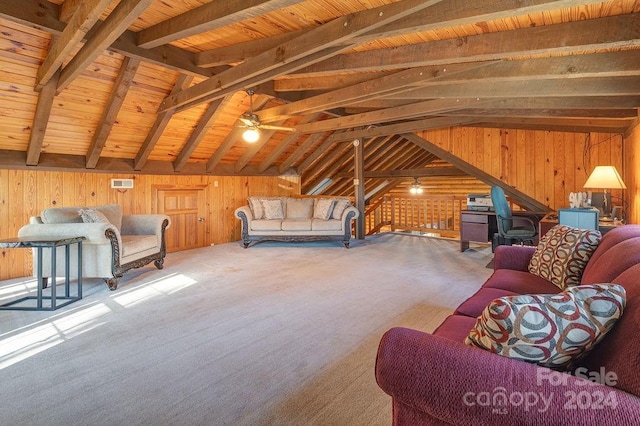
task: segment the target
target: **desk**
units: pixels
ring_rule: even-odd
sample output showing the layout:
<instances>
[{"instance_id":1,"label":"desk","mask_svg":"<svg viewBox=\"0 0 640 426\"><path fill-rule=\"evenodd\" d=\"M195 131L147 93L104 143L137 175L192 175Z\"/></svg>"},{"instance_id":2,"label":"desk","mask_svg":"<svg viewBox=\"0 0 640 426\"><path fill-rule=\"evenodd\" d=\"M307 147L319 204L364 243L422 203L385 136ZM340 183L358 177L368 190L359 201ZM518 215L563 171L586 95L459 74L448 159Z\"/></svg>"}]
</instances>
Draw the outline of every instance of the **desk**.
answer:
<instances>
[{"instance_id":1,"label":"desk","mask_svg":"<svg viewBox=\"0 0 640 426\"><path fill-rule=\"evenodd\" d=\"M552 227L558 224L558 217L556 212L545 215L539 222L539 235L542 236L546 234ZM619 221L606 222L608 221L599 221L599 229L602 235L611 230L619 226L625 225Z\"/></svg>"},{"instance_id":2,"label":"desk","mask_svg":"<svg viewBox=\"0 0 640 426\"><path fill-rule=\"evenodd\" d=\"M469 248L469 241L486 243L493 241L494 236L498 231L496 214L492 211L485 211L461 210L460 227L460 251L462 252ZM518 224L518 216L530 218L536 224L545 216L546 212L517 211L512 213L514 217L514 224Z\"/></svg>"},{"instance_id":3,"label":"desk","mask_svg":"<svg viewBox=\"0 0 640 426\"><path fill-rule=\"evenodd\" d=\"M82 241L84 237L71 238L56 240L50 240L26 238L20 238L0 240L0 248L35 248L37 253L37 296L28 296L0 305L0 310L55 310L78 300L82 299ZM58 247L65 247L65 296L56 296L56 254ZM69 257L71 244L78 244L78 270L77 289L76 296L71 296L70 291L70 264ZM50 249L51 255L51 275L50 296L43 296L46 285L46 281L43 277L42 264L43 250L46 248ZM35 306L28 305L26 306L22 303L30 300L36 300ZM43 305L43 299L49 299L50 303L48 307ZM57 303L59 299L65 301L59 304Z\"/></svg>"}]
</instances>

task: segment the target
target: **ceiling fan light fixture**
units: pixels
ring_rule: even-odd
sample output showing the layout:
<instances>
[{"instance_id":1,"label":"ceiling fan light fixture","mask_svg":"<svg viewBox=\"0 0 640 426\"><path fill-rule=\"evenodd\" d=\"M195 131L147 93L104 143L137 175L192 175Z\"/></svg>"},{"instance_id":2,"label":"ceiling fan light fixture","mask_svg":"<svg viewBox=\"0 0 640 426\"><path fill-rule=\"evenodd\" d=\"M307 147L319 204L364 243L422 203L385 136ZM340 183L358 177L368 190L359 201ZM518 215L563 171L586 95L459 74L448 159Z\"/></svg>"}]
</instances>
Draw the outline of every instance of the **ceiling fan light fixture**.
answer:
<instances>
[{"instance_id":1,"label":"ceiling fan light fixture","mask_svg":"<svg viewBox=\"0 0 640 426\"><path fill-rule=\"evenodd\" d=\"M258 129L254 127L249 127L243 132L242 136L245 141L249 143L253 143L257 142L260 136L260 133Z\"/></svg>"},{"instance_id":2,"label":"ceiling fan light fixture","mask_svg":"<svg viewBox=\"0 0 640 426\"><path fill-rule=\"evenodd\" d=\"M423 193L423 189L418 181L418 179L414 177L414 181L411 185L409 190L411 194L416 195L421 194Z\"/></svg>"}]
</instances>

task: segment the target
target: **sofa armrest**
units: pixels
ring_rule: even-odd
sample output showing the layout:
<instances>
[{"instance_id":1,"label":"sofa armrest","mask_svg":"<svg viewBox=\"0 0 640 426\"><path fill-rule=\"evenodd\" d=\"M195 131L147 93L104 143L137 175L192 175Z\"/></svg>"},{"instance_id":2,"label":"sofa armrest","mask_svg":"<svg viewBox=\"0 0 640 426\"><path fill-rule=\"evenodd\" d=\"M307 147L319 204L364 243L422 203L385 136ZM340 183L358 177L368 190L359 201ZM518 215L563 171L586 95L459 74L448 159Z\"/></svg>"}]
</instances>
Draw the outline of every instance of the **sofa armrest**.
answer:
<instances>
[{"instance_id":1,"label":"sofa armrest","mask_svg":"<svg viewBox=\"0 0 640 426\"><path fill-rule=\"evenodd\" d=\"M529 263L536 249L535 247L525 246L513 246L501 245L496 247L494 255L494 270L505 269L517 270L527 272Z\"/></svg>"},{"instance_id":2,"label":"sofa armrest","mask_svg":"<svg viewBox=\"0 0 640 426\"><path fill-rule=\"evenodd\" d=\"M123 215L122 219L121 234L124 235L159 235L162 233L163 223L166 219L168 222L167 228L170 226L170 219L168 215L154 214L133 214L131 215Z\"/></svg>"},{"instance_id":3,"label":"sofa armrest","mask_svg":"<svg viewBox=\"0 0 640 426\"><path fill-rule=\"evenodd\" d=\"M106 237L105 232L109 229L113 230L116 234L120 243L120 235L115 226L105 223L61 223L57 224L29 224L21 227L18 232L18 237L25 238L59 239L70 238L81 236L86 237L82 244L110 244L110 240Z\"/></svg>"},{"instance_id":4,"label":"sofa armrest","mask_svg":"<svg viewBox=\"0 0 640 426\"><path fill-rule=\"evenodd\" d=\"M241 206L236 209L234 215L235 213L236 218L241 219L243 219L242 214L246 218L249 223L252 219L253 219L251 209L247 206Z\"/></svg>"},{"instance_id":5,"label":"sofa armrest","mask_svg":"<svg viewBox=\"0 0 640 426\"><path fill-rule=\"evenodd\" d=\"M385 333L380 343L376 364L376 379L380 387L396 401L446 423L487 425L507 423L525 425L546 423L540 420L542 416L554 424L627 424L640 407L640 399L621 390L524 362L515 360L423 332L404 328L393 328Z\"/></svg>"}]
</instances>

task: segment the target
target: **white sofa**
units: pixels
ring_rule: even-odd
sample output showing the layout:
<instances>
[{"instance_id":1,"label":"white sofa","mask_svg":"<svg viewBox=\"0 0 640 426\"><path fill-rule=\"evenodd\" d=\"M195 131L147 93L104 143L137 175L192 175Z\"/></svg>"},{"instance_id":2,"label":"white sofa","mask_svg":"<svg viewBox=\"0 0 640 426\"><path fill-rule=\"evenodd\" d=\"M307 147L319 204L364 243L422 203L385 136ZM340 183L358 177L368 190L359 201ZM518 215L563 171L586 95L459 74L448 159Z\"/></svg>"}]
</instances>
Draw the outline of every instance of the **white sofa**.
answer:
<instances>
[{"instance_id":1,"label":"white sofa","mask_svg":"<svg viewBox=\"0 0 640 426\"><path fill-rule=\"evenodd\" d=\"M86 238L82 243L82 277L92 277L103 278L111 291L117 288L119 278L129 269L142 267L153 261L157 269L162 269L166 253L164 233L171 221L167 215L145 214L123 215L121 207L116 204L94 207L75 207L49 208L42 211L40 216L30 217L30 223L19 230L18 236L24 238L61 239L81 236ZM70 257L70 277L77 277L77 245L72 245ZM50 274L51 264L50 256L44 255L42 261L43 265L44 287ZM56 271L65 271L65 258L62 246L56 256ZM33 273L37 275L37 257L34 252Z\"/></svg>"},{"instance_id":2,"label":"white sofa","mask_svg":"<svg viewBox=\"0 0 640 426\"><path fill-rule=\"evenodd\" d=\"M248 197L248 205L240 207L235 210L235 216L242 221L242 240L246 249L251 242L267 240L290 241L337 240L343 242L344 246L348 249L352 232L352 221L359 216L359 211L353 207L349 198L345 197Z\"/></svg>"}]
</instances>

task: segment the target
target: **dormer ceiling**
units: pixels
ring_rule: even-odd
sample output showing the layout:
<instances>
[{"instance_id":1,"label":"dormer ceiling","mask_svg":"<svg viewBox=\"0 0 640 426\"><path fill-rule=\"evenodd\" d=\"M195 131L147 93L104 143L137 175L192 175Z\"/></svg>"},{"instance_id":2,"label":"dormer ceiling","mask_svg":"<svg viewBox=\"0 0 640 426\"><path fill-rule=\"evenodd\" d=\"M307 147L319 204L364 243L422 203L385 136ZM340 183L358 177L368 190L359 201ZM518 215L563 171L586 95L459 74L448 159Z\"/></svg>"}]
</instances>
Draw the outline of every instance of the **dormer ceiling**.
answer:
<instances>
[{"instance_id":1,"label":"dormer ceiling","mask_svg":"<svg viewBox=\"0 0 640 426\"><path fill-rule=\"evenodd\" d=\"M0 96L0 167L31 167L141 173L269 175L304 173L303 188L310 190L320 185L329 167L334 175L347 174L352 166L349 143L358 137L367 141L368 171L388 180L425 174L459 175L459 171L402 135L423 130L463 126L579 132L625 133L637 120L640 101L640 1L585 1L345 0L160 1L156 0L1 0L0 5ZM242 140L242 116L250 111L249 91L254 93L251 106L259 122L268 125L252 145Z\"/></svg>"}]
</instances>

